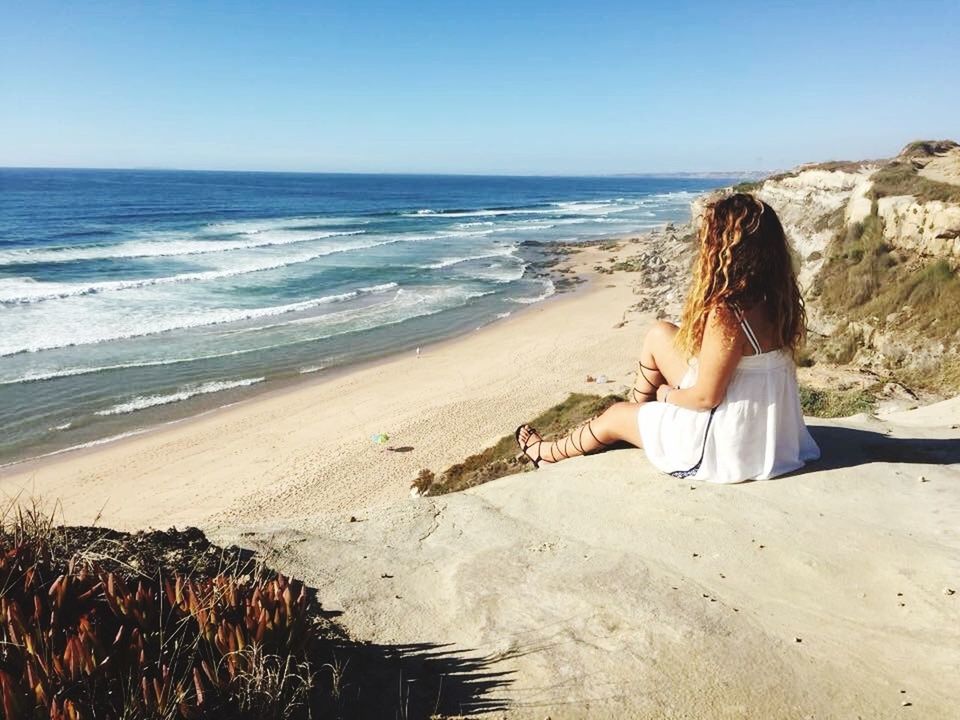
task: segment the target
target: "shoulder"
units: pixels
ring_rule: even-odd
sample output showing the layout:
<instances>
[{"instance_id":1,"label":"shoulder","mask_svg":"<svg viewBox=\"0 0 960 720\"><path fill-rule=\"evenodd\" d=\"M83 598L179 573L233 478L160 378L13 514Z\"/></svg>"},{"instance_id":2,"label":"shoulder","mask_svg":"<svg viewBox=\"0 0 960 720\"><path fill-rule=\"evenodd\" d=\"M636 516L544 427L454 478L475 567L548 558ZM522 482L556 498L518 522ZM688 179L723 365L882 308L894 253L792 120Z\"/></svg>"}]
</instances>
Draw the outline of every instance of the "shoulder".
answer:
<instances>
[{"instance_id":1,"label":"shoulder","mask_svg":"<svg viewBox=\"0 0 960 720\"><path fill-rule=\"evenodd\" d=\"M717 329L730 328L739 328L741 317L741 313L735 306L727 304L718 304L712 306L708 309L706 321L707 326Z\"/></svg>"},{"instance_id":2,"label":"shoulder","mask_svg":"<svg viewBox=\"0 0 960 720\"><path fill-rule=\"evenodd\" d=\"M720 341L727 345L734 345L740 336L740 313L735 307L725 304L717 304L708 309L704 334Z\"/></svg>"}]
</instances>

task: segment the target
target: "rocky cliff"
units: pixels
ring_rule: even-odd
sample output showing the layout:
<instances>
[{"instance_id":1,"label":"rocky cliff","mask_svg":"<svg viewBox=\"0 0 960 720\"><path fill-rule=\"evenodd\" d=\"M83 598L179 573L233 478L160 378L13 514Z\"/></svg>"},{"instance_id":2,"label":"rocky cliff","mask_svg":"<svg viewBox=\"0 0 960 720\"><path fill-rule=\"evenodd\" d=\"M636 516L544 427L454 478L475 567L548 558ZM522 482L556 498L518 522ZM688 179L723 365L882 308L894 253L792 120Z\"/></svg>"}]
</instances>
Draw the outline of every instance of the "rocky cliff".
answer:
<instances>
[{"instance_id":1,"label":"rocky cliff","mask_svg":"<svg viewBox=\"0 0 960 720\"><path fill-rule=\"evenodd\" d=\"M887 160L811 164L753 183L743 183L733 189L752 192L772 206L778 213L799 256L799 274L811 321L811 351L814 358L843 363L852 362L907 381L948 392L960 388L960 322L954 308L960 300L960 283L955 272L960 264L960 145L952 141L919 141L906 146L897 157Z\"/></svg>"}]
</instances>

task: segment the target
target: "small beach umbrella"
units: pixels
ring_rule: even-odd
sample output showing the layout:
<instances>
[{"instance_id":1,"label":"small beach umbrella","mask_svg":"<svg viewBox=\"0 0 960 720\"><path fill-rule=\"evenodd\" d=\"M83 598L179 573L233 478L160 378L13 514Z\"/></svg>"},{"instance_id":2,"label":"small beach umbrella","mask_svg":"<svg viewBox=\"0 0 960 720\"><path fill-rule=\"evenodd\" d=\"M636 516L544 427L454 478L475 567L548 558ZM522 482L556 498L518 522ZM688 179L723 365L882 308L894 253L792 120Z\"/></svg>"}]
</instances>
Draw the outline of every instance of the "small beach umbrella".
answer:
<instances>
[{"instance_id":1,"label":"small beach umbrella","mask_svg":"<svg viewBox=\"0 0 960 720\"><path fill-rule=\"evenodd\" d=\"M380 446L384 446L389 440L389 435L385 433L381 432L372 434L370 438L373 443Z\"/></svg>"}]
</instances>

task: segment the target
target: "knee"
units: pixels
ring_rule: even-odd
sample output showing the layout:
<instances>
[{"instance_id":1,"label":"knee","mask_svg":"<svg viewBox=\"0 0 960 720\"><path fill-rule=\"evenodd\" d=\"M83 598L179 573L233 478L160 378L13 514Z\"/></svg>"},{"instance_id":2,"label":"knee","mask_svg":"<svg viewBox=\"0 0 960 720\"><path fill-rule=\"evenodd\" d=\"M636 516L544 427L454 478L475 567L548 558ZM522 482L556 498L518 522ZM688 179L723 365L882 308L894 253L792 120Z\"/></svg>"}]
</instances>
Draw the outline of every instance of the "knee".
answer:
<instances>
[{"instance_id":1,"label":"knee","mask_svg":"<svg viewBox=\"0 0 960 720\"><path fill-rule=\"evenodd\" d=\"M648 347L652 345L657 345L672 342L674 337L679 328L674 324L663 320L655 322L648 331L645 337L644 345Z\"/></svg>"},{"instance_id":2,"label":"knee","mask_svg":"<svg viewBox=\"0 0 960 720\"><path fill-rule=\"evenodd\" d=\"M634 403L621 401L612 405L597 418L600 421L604 431L606 432L636 415L638 406Z\"/></svg>"},{"instance_id":3,"label":"knee","mask_svg":"<svg viewBox=\"0 0 960 720\"><path fill-rule=\"evenodd\" d=\"M636 426L638 408L636 404L628 402L618 402L611 406L598 417L592 428L597 439L603 443L610 443L619 440L626 439L627 435L626 431Z\"/></svg>"}]
</instances>

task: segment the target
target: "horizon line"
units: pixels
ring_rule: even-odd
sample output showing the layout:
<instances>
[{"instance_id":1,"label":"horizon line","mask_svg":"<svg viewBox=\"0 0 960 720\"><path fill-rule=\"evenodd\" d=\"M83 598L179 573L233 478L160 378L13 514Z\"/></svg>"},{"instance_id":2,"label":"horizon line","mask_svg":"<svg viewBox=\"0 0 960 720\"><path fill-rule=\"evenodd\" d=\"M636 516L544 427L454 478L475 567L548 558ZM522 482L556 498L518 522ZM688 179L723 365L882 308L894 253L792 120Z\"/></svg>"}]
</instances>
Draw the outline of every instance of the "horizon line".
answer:
<instances>
[{"instance_id":1,"label":"horizon line","mask_svg":"<svg viewBox=\"0 0 960 720\"><path fill-rule=\"evenodd\" d=\"M57 170L102 171L169 172L270 174L315 175L376 175L454 177L510 177L573 178L577 177L608 178L654 177L723 178L758 177L781 171L777 169L703 171L659 171L572 173L526 172L511 172L393 171L324 170L283 170L191 168L144 166L111 167L56 165L0 165L0 170Z\"/></svg>"}]
</instances>

